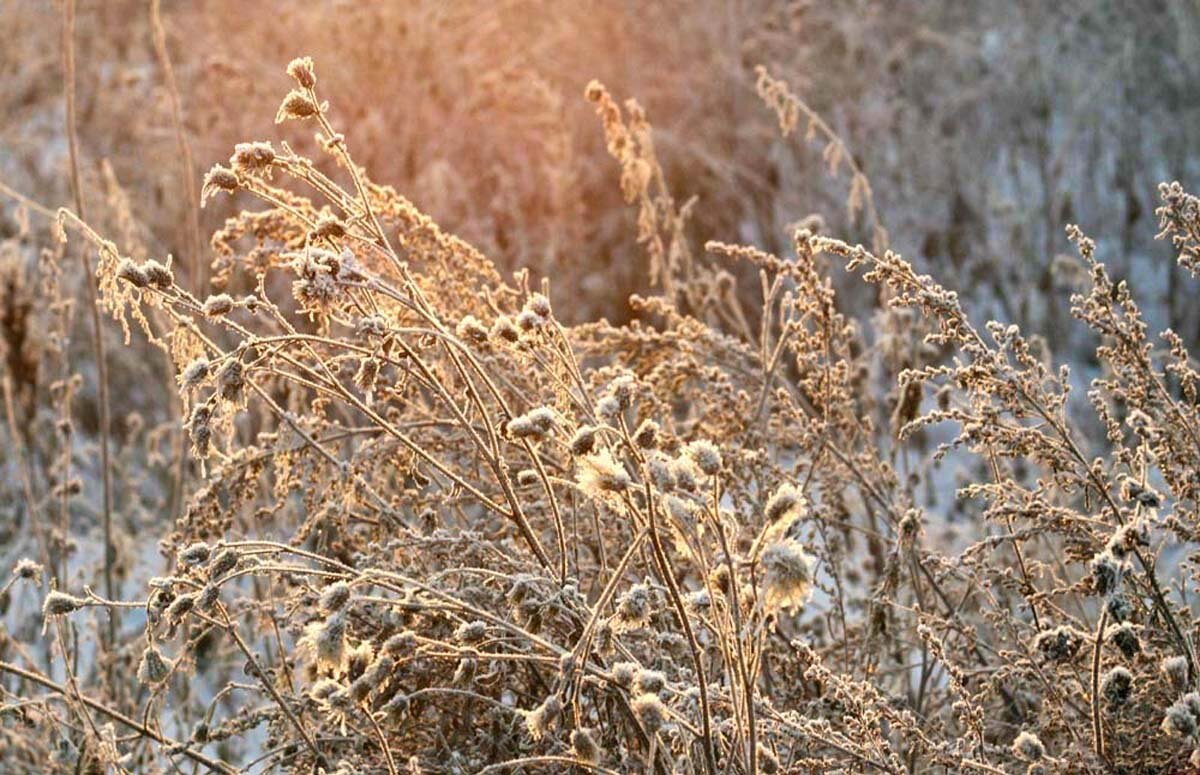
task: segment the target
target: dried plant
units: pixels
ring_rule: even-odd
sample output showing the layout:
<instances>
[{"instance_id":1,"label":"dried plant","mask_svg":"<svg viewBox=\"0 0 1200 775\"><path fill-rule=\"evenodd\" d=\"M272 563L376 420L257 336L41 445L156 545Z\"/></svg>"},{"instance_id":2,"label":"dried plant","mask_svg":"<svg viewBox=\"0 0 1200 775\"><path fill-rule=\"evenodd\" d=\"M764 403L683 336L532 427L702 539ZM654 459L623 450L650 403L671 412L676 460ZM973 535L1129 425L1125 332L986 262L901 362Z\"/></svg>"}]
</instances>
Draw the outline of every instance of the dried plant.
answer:
<instances>
[{"instance_id":1,"label":"dried plant","mask_svg":"<svg viewBox=\"0 0 1200 775\"><path fill-rule=\"evenodd\" d=\"M867 177L839 135L781 81L759 68L757 89L789 134L804 116L831 170L850 168L850 209L869 218L872 249L797 227L789 256L722 241L692 249L691 201L676 204L644 109L593 82L587 86L659 294L633 297L634 322L565 324L555 310L567 302L523 270L507 281L492 262L357 164L312 59L294 59L275 123L312 130L322 158L306 158L284 141L243 142L204 176L198 200L252 202L211 235L212 273L124 251L86 218L75 165L75 209L53 212L53 240L27 261L28 226L0 245L0 321L7 427L19 461L22 559L2 587L4 603L26 612L21 625L0 630L0 757L17 771L414 772L1175 772L1200 763L1195 563L1200 433L1196 371L1181 333L1152 337L1128 283L1113 279L1078 226L1067 229L1079 259L1059 259L1079 281L1069 309L1096 342L1090 374L1055 366L1046 340L994 321L977 325L958 296L888 248ZM72 369L67 254L95 258L95 311L162 349L176 403L161 426L133 417L119 439L100 421L101 474L122 492L91 494L75 476L74 403L82 381ZM1189 272L1200 262L1200 205L1177 183L1162 187L1161 228ZM844 309L830 276L842 267L879 288L880 309L863 321ZM156 575L142 586L132 568L148 535L157 539ZM73 536L94 521L104 538L100 558L83 556ZM129 222L116 183L107 190L117 231ZM174 84L155 2L156 53ZM191 155L171 84L179 156ZM45 388L50 415L24 418ZM153 502L170 512L143 519Z\"/></svg>"}]
</instances>

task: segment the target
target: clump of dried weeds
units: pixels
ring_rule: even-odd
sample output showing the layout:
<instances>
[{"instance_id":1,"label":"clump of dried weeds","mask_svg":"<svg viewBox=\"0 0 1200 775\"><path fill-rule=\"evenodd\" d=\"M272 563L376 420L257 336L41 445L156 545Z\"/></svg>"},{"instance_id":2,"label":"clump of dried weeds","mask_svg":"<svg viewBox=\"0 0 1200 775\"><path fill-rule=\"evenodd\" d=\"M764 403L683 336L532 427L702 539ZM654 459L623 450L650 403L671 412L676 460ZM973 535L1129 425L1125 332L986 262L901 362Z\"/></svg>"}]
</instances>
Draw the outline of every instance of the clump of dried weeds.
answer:
<instances>
[{"instance_id":1,"label":"clump of dried weeds","mask_svg":"<svg viewBox=\"0 0 1200 775\"><path fill-rule=\"evenodd\" d=\"M40 628L2 635L0 753L17 768L82 771L351 772L1172 772L1199 754L1194 566L1182 556L1196 541L1200 429L1196 369L1178 333L1151 340L1129 286L1111 279L1088 238L1072 227L1080 286L1070 310L1100 341L1086 397L1102 431L1097 438L1071 394L1080 380L1052 363L1047 342L994 322L978 327L953 293L888 249L864 173L851 163L852 208L874 221L872 250L798 228L788 258L735 244L688 245L688 204L678 206L659 167L645 111L588 85L661 296L633 298L638 322L563 325L550 287L503 279L489 260L355 164L309 58L287 67L294 84L275 120L311 125L334 167L295 154L286 143L246 142L205 176L201 197L252 197L266 206L232 216L212 238L212 288L184 287L169 261L131 260L73 213L60 212L59 230L81 232L97 256L98 308L140 329L169 356L178 397L176 414L199 471L178 467L179 510L159 544L169 569L130 600L72 584L70 441L22 436L16 413L43 365L63 373L51 390L67 438L76 383L61 356L71 308L59 284L63 239L42 254L43 310L5 242L4 331L28 331L39 314L49 339L7 338L4 388L9 425L25 451L24 489L38 561L17 564L3 594L41 584ZM1200 255L1200 205L1176 183L1162 188L1161 227L1190 271ZM835 170L848 154L841 140L781 82L760 70L758 88L788 132L805 116ZM835 261L878 286L882 305L866 324L840 310L829 277ZM748 265L761 281L757 305L734 287ZM958 475L959 500L930 496ZM39 493L39 463L58 485ZM134 465L123 445L114 465Z\"/></svg>"}]
</instances>

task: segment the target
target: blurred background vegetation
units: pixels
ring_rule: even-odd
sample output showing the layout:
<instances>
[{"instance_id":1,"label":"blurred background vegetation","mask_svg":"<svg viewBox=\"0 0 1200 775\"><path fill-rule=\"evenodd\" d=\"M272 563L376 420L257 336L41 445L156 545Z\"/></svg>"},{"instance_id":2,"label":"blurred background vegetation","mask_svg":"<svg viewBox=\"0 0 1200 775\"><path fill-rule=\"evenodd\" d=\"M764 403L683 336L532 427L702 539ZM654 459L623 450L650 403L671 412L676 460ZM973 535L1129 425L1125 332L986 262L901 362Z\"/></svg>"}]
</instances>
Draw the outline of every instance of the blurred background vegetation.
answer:
<instances>
[{"instance_id":1,"label":"blurred background vegetation","mask_svg":"<svg viewBox=\"0 0 1200 775\"><path fill-rule=\"evenodd\" d=\"M310 151L314 140L303 126L270 126L291 57L310 54L357 161L504 267L549 277L562 318L627 320L629 294L643 289L647 274L632 211L621 204L617 166L605 151L601 128L582 92L592 77L645 106L675 200L696 199L689 232L698 254L705 239L740 241L787 253L790 224L816 214L829 234L870 242L869 226L847 208L848 177L829 175L819 142L780 136L775 117L753 91L756 64L782 78L838 132L867 176L892 246L969 298L972 312L1043 333L1060 361L1089 358L1065 310L1072 279L1063 226L1077 220L1099 243L1100 256L1117 278L1130 277L1153 327L1172 326L1193 346L1200 337L1200 306L1189 304L1193 285L1153 239L1156 184L1172 178L1194 187L1197 164L1190 152L1200 132L1200 4L1192 0L1148 0L1138 3L956 0L815 2L675 0L651 3L544 0L361 2L165 2L160 10L192 162L186 170L172 119L171 95L155 47L149 0L81 0L78 20L79 130L88 217L134 258L173 256L186 273L211 260L207 236L249 201L219 197L200 214L201 256L190 243L189 202L205 169L228 157L236 141L285 137L297 150ZM56 3L0 0L0 180L51 208L70 203L60 57L61 24ZM161 419L170 400L157 361L134 349L113 348L116 419L136 410ZM851 314L870 315L875 300L858 284L841 289ZM16 206L0 202L0 240L20 232ZM87 384L76 401L86 421L93 391ZM31 261L30 250L8 250L9 262ZM7 318L23 314L9 292ZM81 332L78 361L90 357ZM9 341L10 352L33 344Z\"/></svg>"}]
</instances>

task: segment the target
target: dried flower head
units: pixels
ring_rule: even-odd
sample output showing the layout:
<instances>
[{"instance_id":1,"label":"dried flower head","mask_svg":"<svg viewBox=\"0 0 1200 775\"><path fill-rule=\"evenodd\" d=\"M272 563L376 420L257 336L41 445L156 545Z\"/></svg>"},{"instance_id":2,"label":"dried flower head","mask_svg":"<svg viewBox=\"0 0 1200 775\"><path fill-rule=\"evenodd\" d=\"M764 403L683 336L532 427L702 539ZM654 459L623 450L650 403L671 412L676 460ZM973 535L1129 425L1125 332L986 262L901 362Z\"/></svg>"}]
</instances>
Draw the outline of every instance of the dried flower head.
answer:
<instances>
[{"instance_id":1,"label":"dried flower head","mask_svg":"<svg viewBox=\"0 0 1200 775\"><path fill-rule=\"evenodd\" d=\"M286 70L287 74L295 80L303 89L312 89L316 83L315 70L313 61L310 57L306 56L292 59L287 66Z\"/></svg>"},{"instance_id":2,"label":"dried flower head","mask_svg":"<svg viewBox=\"0 0 1200 775\"><path fill-rule=\"evenodd\" d=\"M601 757L601 751L591 732L584 728L573 730L570 738L573 751L576 757L582 761L594 765L599 764Z\"/></svg>"},{"instance_id":3,"label":"dried flower head","mask_svg":"<svg viewBox=\"0 0 1200 775\"><path fill-rule=\"evenodd\" d=\"M28 558L24 558L17 562L13 569L13 575L18 578L28 580L39 578L43 574L44 570L42 565Z\"/></svg>"},{"instance_id":4,"label":"dried flower head","mask_svg":"<svg viewBox=\"0 0 1200 775\"><path fill-rule=\"evenodd\" d=\"M201 193L201 205L205 205L210 197L221 191L232 194L238 190L240 184L236 173L230 168L218 164L213 166L205 176L203 181Z\"/></svg>"},{"instance_id":5,"label":"dried flower head","mask_svg":"<svg viewBox=\"0 0 1200 775\"><path fill-rule=\"evenodd\" d=\"M720 472L722 465L722 458L719 450L716 445L707 440L698 440L690 443L687 448L687 455L693 460L700 471L709 476L714 476Z\"/></svg>"},{"instance_id":6,"label":"dried flower head","mask_svg":"<svg viewBox=\"0 0 1200 775\"><path fill-rule=\"evenodd\" d=\"M1127 703L1130 697L1133 685L1133 674L1124 667L1115 667L1108 671L1103 677L1100 685L1101 693L1107 705L1111 708L1119 707Z\"/></svg>"},{"instance_id":7,"label":"dried flower head","mask_svg":"<svg viewBox=\"0 0 1200 775\"><path fill-rule=\"evenodd\" d=\"M760 556L765 609L771 614L786 610L793 613L807 602L812 593L815 569L815 561L796 539L784 538L767 546Z\"/></svg>"},{"instance_id":8,"label":"dried flower head","mask_svg":"<svg viewBox=\"0 0 1200 775\"><path fill-rule=\"evenodd\" d=\"M230 164L235 173L254 174L261 173L270 169L276 158L275 150L269 142L253 142L251 143L240 143L235 146L235 151L230 160Z\"/></svg>"},{"instance_id":9,"label":"dried flower head","mask_svg":"<svg viewBox=\"0 0 1200 775\"><path fill-rule=\"evenodd\" d=\"M140 266L131 260L127 258L120 261L117 270L117 276L121 279L137 288L144 288L148 286L149 280L145 273Z\"/></svg>"},{"instance_id":10,"label":"dried flower head","mask_svg":"<svg viewBox=\"0 0 1200 775\"><path fill-rule=\"evenodd\" d=\"M197 387L206 379L210 372L210 364L207 358L199 357L190 362L179 376L179 383L181 387L189 389Z\"/></svg>"},{"instance_id":11,"label":"dried flower head","mask_svg":"<svg viewBox=\"0 0 1200 775\"><path fill-rule=\"evenodd\" d=\"M1131 659L1141 650L1141 644L1133 625L1127 622L1109 626L1105 634L1105 640L1117 647L1125 658Z\"/></svg>"},{"instance_id":12,"label":"dried flower head","mask_svg":"<svg viewBox=\"0 0 1200 775\"><path fill-rule=\"evenodd\" d=\"M1176 655L1168 657L1162 660L1160 667L1161 672L1168 680L1172 687L1180 691L1188 685L1188 662L1185 657Z\"/></svg>"},{"instance_id":13,"label":"dried flower head","mask_svg":"<svg viewBox=\"0 0 1200 775\"><path fill-rule=\"evenodd\" d=\"M581 491L593 497L600 497L606 494L619 493L628 489L632 482L625 468L616 460L608 449L601 449L600 451L578 458L578 467L577 478Z\"/></svg>"},{"instance_id":14,"label":"dried flower head","mask_svg":"<svg viewBox=\"0 0 1200 775\"><path fill-rule=\"evenodd\" d=\"M144 684L153 686L162 683L170 674L173 664L170 660L166 659L154 644L149 644L143 652L138 666L137 673L138 680Z\"/></svg>"},{"instance_id":15,"label":"dried flower head","mask_svg":"<svg viewBox=\"0 0 1200 775\"><path fill-rule=\"evenodd\" d=\"M652 736L663 729L669 720L669 716L665 706L656 694L643 694L636 697L631 704L632 712L647 734Z\"/></svg>"},{"instance_id":16,"label":"dried flower head","mask_svg":"<svg viewBox=\"0 0 1200 775\"><path fill-rule=\"evenodd\" d=\"M281 123L286 120L302 120L318 115L319 109L315 102L304 92L294 89L286 95L277 112L274 123Z\"/></svg>"},{"instance_id":17,"label":"dried flower head","mask_svg":"<svg viewBox=\"0 0 1200 775\"><path fill-rule=\"evenodd\" d=\"M210 547L206 543L198 542L190 545L180 551L178 555L178 560L181 565L189 566L193 566L201 564L207 561L211 553Z\"/></svg>"},{"instance_id":18,"label":"dried flower head","mask_svg":"<svg viewBox=\"0 0 1200 775\"><path fill-rule=\"evenodd\" d=\"M1022 760L1032 762L1042 759L1046 752L1044 745L1039 737L1031 731L1024 730L1015 737L1012 748L1015 755Z\"/></svg>"},{"instance_id":19,"label":"dried flower head","mask_svg":"<svg viewBox=\"0 0 1200 775\"><path fill-rule=\"evenodd\" d=\"M1054 663L1062 663L1070 661L1078 652L1084 640L1084 636L1077 630L1067 624L1040 632L1034 640L1034 645L1047 661Z\"/></svg>"},{"instance_id":20,"label":"dried flower head","mask_svg":"<svg viewBox=\"0 0 1200 775\"><path fill-rule=\"evenodd\" d=\"M341 610L350 599L351 591L349 584L344 581L337 581L325 587L319 601L321 610L329 615Z\"/></svg>"},{"instance_id":21,"label":"dried flower head","mask_svg":"<svg viewBox=\"0 0 1200 775\"><path fill-rule=\"evenodd\" d=\"M344 613L340 611L306 626L304 635L299 643L301 650L309 655L318 669L333 672L341 669L347 657L346 640L346 631L347 627Z\"/></svg>"},{"instance_id":22,"label":"dried flower head","mask_svg":"<svg viewBox=\"0 0 1200 775\"><path fill-rule=\"evenodd\" d=\"M587 455L593 452L595 448L596 436L596 430L593 426L584 425L579 428L573 436L570 442L570 448L571 454L577 457Z\"/></svg>"},{"instance_id":23,"label":"dried flower head","mask_svg":"<svg viewBox=\"0 0 1200 775\"><path fill-rule=\"evenodd\" d=\"M46 618L73 613L88 604L87 600L57 591L52 591L45 598L42 609L43 614Z\"/></svg>"},{"instance_id":24,"label":"dried flower head","mask_svg":"<svg viewBox=\"0 0 1200 775\"><path fill-rule=\"evenodd\" d=\"M204 301L203 308L204 314L209 317L220 317L226 315L234 309L235 305L234 299L227 294L218 294L209 297Z\"/></svg>"},{"instance_id":25,"label":"dried flower head","mask_svg":"<svg viewBox=\"0 0 1200 775\"><path fill-rule=\"evenodd\" d=\"M510 435L514 437L535 440L543 440L555 426L556 418L554 411L548 407L538 407L523 415L516 417L509 421L506 427Z\"/></svg>"},{"instance_id":26,"label":"dried flower head","mask_svg":"<svg viewBox=\"0 0 1200 775\"><path fill-rule=\"evenodd\" d=\"M1189 738L1197 733L1197 719L1186 703L1180 701L1171 705L1166 712L1161 727L1166 734L1182 738Z\"/></svg>"},{"instance_id":27,"label":"dried flower head","mask_svg":"<svg viewBox=\"0 0 1200 775\"><path fill-rule=\"evenodd\" d=\"M660 427L658 423L652 420L648 419L640 423L633 435L634 442L642 449L649 450L657 448L660 436Z\"/></svg>"},{"instance_id":28,"label":"dried flower head","mask_svg":"<svg viewBox=\"0 0 1200 775\"><path fill-rule=\"evenodd\" d=\"M538 706L525 714L525 726L532 739L539 740L553 727L561 714L563 708L561 700L555 695L550 695Z\"/></svg>"}]
</instances>

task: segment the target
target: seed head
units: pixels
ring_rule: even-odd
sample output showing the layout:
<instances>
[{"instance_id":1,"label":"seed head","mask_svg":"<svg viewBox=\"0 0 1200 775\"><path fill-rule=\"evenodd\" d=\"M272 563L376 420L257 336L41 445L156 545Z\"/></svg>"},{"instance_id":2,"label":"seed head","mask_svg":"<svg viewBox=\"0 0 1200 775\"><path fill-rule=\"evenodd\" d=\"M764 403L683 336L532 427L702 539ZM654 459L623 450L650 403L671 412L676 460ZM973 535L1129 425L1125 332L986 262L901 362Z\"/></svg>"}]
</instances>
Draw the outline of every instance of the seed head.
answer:
<instances>
[{"instance_id":1,"label":"seed head","mask_svg":"<svg viewBox=\"0 0 1200 775\"><path fill-rule=\"evenodd\" d=\"M1103 551L1095 556L1091 563L1093 589L1100 595L1109 595L1116 591L1119 587L1125 570L1124 563L1115 557L1111 551Z\"/></svg>"},{"instance_id":2,"label":"seed head","mask_svg":"<svg viewBox=\"0 0 1200 775\"><path fill-rule=\"evenodd\" d=\"M218 317L226 315L234 309L235 303L232 297L227 294L219 294L207 297L203 305L203 311L206 316L211 317Z\"/></svg>"},{"instance_id":3,"label":"seed head","mask_svg":"<svg viewBox=\"0 0 1200 775\"><path fill-rule=\"evenodd\" d=\"M193 388L199 385L208 375L210 371L210 363L205 357L199 357L190 362L185 368L179 377L180 385L185 388Z\"/></svg>"},{"instance_id":4,"label":"seed head","mask_svg":"<svg viewBox=\"0 0 1200 775\"><path fill-rule=\"evenodd\" d=\"M206 543L198 542L190 545L179 552L178 556L178 560L181 565L192 566L198 565L207 561L211 552L210 548Z\"/></svg>"},{"instance_id":5,"label":"seed head","mask_svg":"<svg viewBox=\"0 0 1200 775\"><path fill-rule=\"evenodd\" d=\"M209 568L209 579L216 579L224 575L236 567L239 559L237 551L231 547L226 547L217 553L212 562Z\"/></svg>"},{"instance_id":6,"label":"seed head","mask_svg":"<svg viewBox=\"0 0 1200 775\"><path fill-rule=\"evenodd\" d=\"M318 107L308 95L301 91L294 89L287 94L282 102L275 118L275 123L279 124L286 120L302 120L318 115L319 111Z\"/></svg>"},{"instance_id":7,"label":"seed head","mask_svg":"<svg viewBox=\"0 0 1200 775\"><path fill-rule=\"evenodd\" d=\"M165 658L155 645L151 644L143 652L138 666L137 675L139 681L144 684L153 686L159 684L169 676L173 663Z\"/></svg>"},{"instance_id":8,"label":"seed head","mask_svg":"<svg viewBox=\"0 0 1200 775\"><path fill-rule=\"evenodd\" d=\"M253 174L269 169L276 159L276 153L271 144L266 142L237 143L233 156L229 159L234 172Z\"/></svg>"},{"instance_id":9,"label":"seed head","mask_svg":"<svg viewBox=\"0 0 1200 775\"><path fill-rule=\"evenodd\" d=\"M346 232L345 224L341 220L334 216L327 214L323 214L317 220L311 232L313 239L323 239L330 240L342 237Z\"/></svg>"},{"instance_id":10,"label":"seed head","mask_svg":"<svg viewBox=\"0 0 1200 775\"><path fill-rule=\"evenodd\" d=\"M235 354L221 366L217 373L217 383L221 396L227 400L234 401L240 394L244 385L244 367L239 357Z\"/></svg>"},{"instance_id":11,"label":"seed head","mask_svg":"<svg viewBox=\"0 0 1200 775\"><path fill-rule=\"evenodd\" d=\"M1045 755L1045 749L1044 745L1038 736L1032 732L1024 730L1015 737L1012 747L1014 754L1022 760L1031 762L1041 760Z\"/></svg>"},{"instance_id":12,"label":"seed head","mask_svg":"<svg viewBox=\"0 0 1200 775\"><path fill-rule=\"evenodd\" d=\"M1164 659L1160 667L1161 671L1175 689L1181 690L1188 685L1188 666L1187 659L1182 656L1172 656Z\"/></svg>"},{"instance_id":13,"label":"seed head","mask_svg":"<svg viewBox=\"0 0 1200 775\"><path fill-rule=\"evenodd\" d=\"M346 658L346 622L342 611L329 616L322 621L313 622L307 626L301 646L313 656L317 668L335 671L341 668Z\"/></svg>"},{"instance_id":14,"label":"seed head","mask_svg":"<svg viewBox=\"0 0 1200 775\"><path fill-rule=\"evenodd\" d=\"M775 492L768 501L765 510L765 517L770 524L796 515L804 509L806 501L804 496L800 490L789 483L784 483Z\"/></svg>"},{"instance_id":15,"label":"seed head","mask_svg":"<svg viewBox=\"0 0 1200 775\"><path fill-rule=\"evenodd\" d=\"M577 477L581 490L592 497L598 497L604 494L622 492L628 489L632 482L624 467L614 458L609 450L603 448L601 451L580 458Z\"/></svg>"},{"instance_id":16,"label":"seed head","mask_svg":"<svg viewBox=\"0 0 1200 775\"><path fill-rule=\"evenodd\" d=\"M121 260L118 266L117 272L117 276L121 279L138 288L144 288L150 283L143 269L131 260L126 258Z\"/></svg>"},{"instance_id":17,"label":"seed head","mask_svg":"<svg viewBox=\"0 0 1200 775\"><path fill-rule=\"evenodd\" d=\"M595 449L596 431L594 427L588 425L584 425L579 428L571 439L570 448L572 455L577 456L582 456L590 454Z\"/></svg>"},{"instance_id":18,"label":"seed head","mask_svg":"<svg viewBox=\"0 0 1200 775\"><path fill-rule=\"evenodd\" d=\"M623 661L612 664L610 668L610 675L613 681L618 685L624 688L631 688L636 675L641 671L640 665L634 662Z\"/></svg>"},{"instance_id":19,"label":"seed head","mask_svg":"<svg viewBox=\"0 0 1200 775\"><path fill-rule=\"evenodd\" d=\"M659 694L666 688L666 677L662 672L649 670L639 670L634 680L633 691L637 694Z\"/></svg>"},{"instance_id":20,"label":"seed head","mask_svg":"<svg viewBox=\"0 0 1200 775\"><path fill-rule=\"evenodd\" d=\"M761 554L762 580L764 591L764 603L767 611L776 613L785 609L793 613L805 604L811 595L813 587L815 561L795 539L784 538L769 545Z\"/></svg>"},{"instance_id":21,"label":"seed head","mask_svg":"<svg viewBox=\"0 0 1200 775\"><path fill-rule=\"evenodd\" d=\"M1167 709L1161 728L1166 734L1183 738L1189 738L1197 732L1197 719L1185 704L1177 701Z\"/></svg>"},{"instance_id":22,"label":"seed head","mask_svg":"<svg viewBox=\"0 0 1200 775\"><path fill-rule=\"evenodd\" d=\"M173 600L167 611L167 616L170 621L179 621L195 607L197 596L195 593L180 594Z\"/></svg>"},{"instance_id":23,"label":"seed head","mask_svg":"<svg viewBox=\"0 0 1200 775\"><path fill-rule=\"evenodd\" d=\"M544 735L555 723L561 714L563 705L557 696L552 694L548 697L537 708L525 714L525 725L531 737L535 740L540 740Z\"/></svg>"},{"instance_id":24,"label":"seed head","mask_svg":"<svg viewBox=\"0 0 1200 775\"><path fill-rule=\"evenodd\" d=\"M632 712L648 735L653 736L665 726L669 718L666 708L656 694L644 694L635 698L631 704Z\"/></svg>"},{"instance_id":25,"label":"seed head","mask_svg":"<svg viewBox=\"0 0 1200 775\"><path fill-rule=\"evenodd\" d=\"M571 737L571 744L576 757L583 761L594 765L598 764L601 758L601 752L590 731L583 728L573 730Z\"/></svg>"},{"instance_id":26,"label":"seed head","mask_svg":"<svg viewBox=\"0 0 1200 775\"><path fill-rule=\"evenodd\" d=\"M1115 667L1106 673L1102 678L1100 687L1101 693L1109 707L1114 708L1124 705L1130 698L1133 682L1133 675L1129 670L1123 667Z\"/></svg>"},{"instance_id":27,"label":"seed head","mask_svg":"<svg viewBox=\"0 0 1200 775\"><path fill-rule=\"evenodd\" d=\"M525 305L525 309L543 320L550 318L552 311L549 299L541 293L534 293L529 298Z\"/></svg>"},{"instance_id":28,"label":"seed head","mask_svg":"<svg viewBox=\"0 0 1200 775\"><path fill-rule=\"evenodd\" d=\"M350 585L344 581L338 581L327 586L322 592L320 599L320 606L322 611L331 614L341 610L349 600L351 595Z\"/></svg>"},{"instance_id":29,"label":"seed head","mask_svg":"<svg viewBox=\"0 0 1200 775\"><path fill-rule=\"evenodd\" d=\"M660 432L660 427L658 423L652 420L648 419L642 422L637 428L633 436L634 441L640 448L648 450L657 448L659 442Z\"/></svg>"},{"instance_id":30,"label":"seed head","mask_svg":"<svg viewBox=\"0 0 1200 775\"><path fill-rule=\"evenodd\" d=\"M520 332L509 317L502 315L497 318L494 322L490 332L490 337L494 340L513 344L520 341Z\"/></svg>"},{"instance_id":31,"label":"seed head","mask_svg":"<svg viewBox=\"0 0 1200 775\"><path fill-rule=\"evenodd\" d=\"M306 56L293 59L288 65L286 71L288 75L294 79L302 88L309 89L313 88L316 83L315 71L313 60Z\"/></svg>"},{"instance_id":32,"label":"seed head","mask_svg":"<svg viewBox=\"0 0 1200 775\"><path fill-rule=\"evenodd\" d=\"M475 644L480 642L486 637L487 631L486 624L482 621L474 621L464 623L458 626L455 631L454 636L457 641L463 644Z\"/></svg>"},{"instance_id":33,"label":"seed head","mask_svg":"<svg viewBox=\"0 0 1200 775\"><path fill-rule=\"evenodd\" d=\"M28 558L24 558L17 562L13 569L13 575L18 578L28 580L37 578L41 576L44 570L42 565Z\"/></svg>"},{"instance_id":34,"label":"seed head","mask_svg":"<svg viewBox=\"0 0 1200 775\"><path fill-rule=\"evenodd\" d=\"M142 269L146 276L149 285L161 290L169 289L174 284L174 278L172 270L166 265L154 260L148 260L142 265Z\"/></svg>"},{"instance_id":35,"label":"seed head","mask_svg":"<svg viewBox=\"0 0 1200 775\"><path fill-rule=\"evenodd\" d=\"M622 632L638 629L646 626L650 623L651 607L651 590L646 584L636 584L621 595L617 602L613 623L616 630Z\"/></svg>"},{"instance_id":36,"label":"seed head","mask_svg":"<svg viewBox=\"0 0 1200 775\"><path fill-rule=\"evenodd\" d=\"M456 335L461 339L477 346L485 344L488 340L488 331L478 319L473 315L468 314L461 319L456 327Z\"/></svg>"},{"instance_id":37,"label":"seed head","mask_svg":"<svg viewBox=\"0 0 1200 775\"><path fill-rule=\"evenodd\" d=\"M1132 625L1128 621L1109 627L1106 633L1106 639L1120 650L1125 658L1131 659L1141 650L1140 641Z\"/></svg>"},{"instance_id":38,"label":"seed head","mask_svg":"<svg viewBox=\"0 0 1200 775\"><path fill-rule=\"evenodd\" d=\"M522 438L534 440L542 440L553 429L556 420L554 411L547 407L538 407L525 414L512 419L506 426L509 434L515 438Z\"/></svg>"},{"instance_id":39,"label":"seed head","mask_svg":"<svg viewBox=\"0 0 1200 775\"><path fill-rule=\"evenodd\" d=\"M1067 625L1062 625L1055 628L1043 631L1034 639L1034 645L1047 661L1058 663L1069 662L1078 652L1083 642L1083 636L1075 629Z\"/></svg>"},{"instance_id":40,"label":"seed head","mask_svg":"<svg viewBox=\"0 0 1200 775\"><path fill-rule=\"evenodd\" d=\"M722 465L722 459L719 449L711 442L707 440L698 440L690 443L687 449L688 455L702 472L709 476L714 476L720 472Z\"/></svg>"},{"instance_id":41,"label":"seed head","mask_svg":"<svg viewBox=\"0 0 1200 775\"><path fill-rule=\"evenodd\" d=\"M202 185L201 206L205 205L209 197L220 191L231 193L236 192L239 186L239 181L237 175L232 169L218 164L213 166L205 176Z\"/></svg>"},{"instance_id":42,"label":"seed head","mask_svg":"<svg viewBox=\"0 0 1200 775\"><path fill-rule=\"evenodd\" d=\"M387 654L395 658L401 658L409 656L416 647L416 633L410 630L406 630L391 636L384 642L383 651Z\"/></svg>"},{"instance_id":43,"label":"seed head","mask_svg":"<svg viewBox=\"0 0 1200 775\"><path fill-rule=\"evenodd\" d=\"M57 591L52 591L46 596L43 606L43 615L48 618L72 613L87 605L87 601L69 594Z\"/></svg>"}]
</instances>

